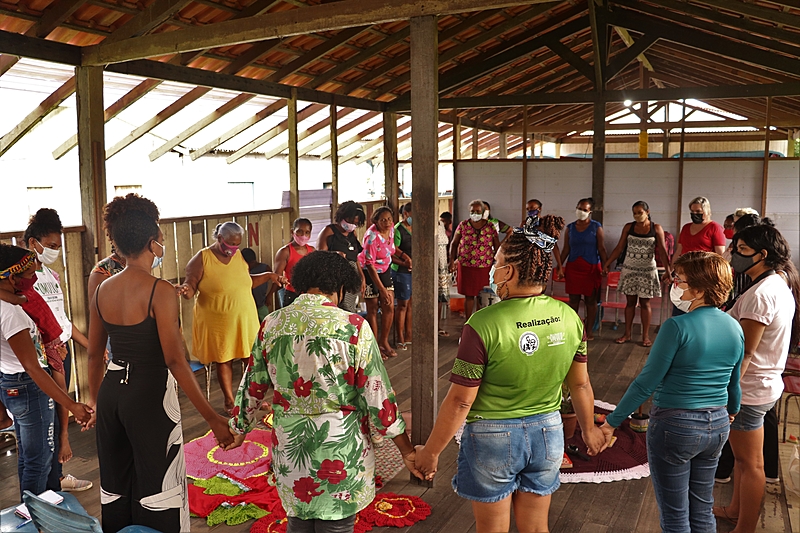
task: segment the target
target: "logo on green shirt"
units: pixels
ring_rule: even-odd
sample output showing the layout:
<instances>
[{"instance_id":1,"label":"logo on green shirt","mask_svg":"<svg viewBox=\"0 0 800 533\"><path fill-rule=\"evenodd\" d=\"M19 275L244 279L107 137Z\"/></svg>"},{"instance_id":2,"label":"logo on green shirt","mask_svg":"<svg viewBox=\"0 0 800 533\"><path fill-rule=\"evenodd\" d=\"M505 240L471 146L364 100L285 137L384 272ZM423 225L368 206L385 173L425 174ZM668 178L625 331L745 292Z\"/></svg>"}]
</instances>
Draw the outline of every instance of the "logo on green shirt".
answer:
<instances>
[{"instance_id":1,"label":"logo on green shirt","mask_svg":"<svg viewBox=\"0 0 800 533\"><path fill-rule=\"evenodd\" d=\"M522 352L529 356L530 356L538 350L540 343L538 336L533 332L525 332L520 336L519 341L519 347Z\"/></svg>"}]
</instances>

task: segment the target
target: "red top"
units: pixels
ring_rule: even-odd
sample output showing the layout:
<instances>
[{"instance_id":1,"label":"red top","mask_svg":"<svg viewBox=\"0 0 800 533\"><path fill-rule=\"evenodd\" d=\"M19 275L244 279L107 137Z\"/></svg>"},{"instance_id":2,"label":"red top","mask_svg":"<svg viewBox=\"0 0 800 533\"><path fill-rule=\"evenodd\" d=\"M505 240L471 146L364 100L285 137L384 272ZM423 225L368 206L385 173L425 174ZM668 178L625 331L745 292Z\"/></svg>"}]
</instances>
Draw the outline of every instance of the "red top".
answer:
<instances>
[{"instance_id":1,"label":"red top","mask_svg":"<svg viewBox=\"0 0 800 533\"><path fill-rule=\"evenodd\" d=\"M702 228L697 234L692 235L690 230L691 222L684 225L679 236L678 243L682 245L681 253L683 254L692 251L703 251L714 252L714 246L725 246L726 242L723 226L713 221Z\"/></svg>"},{"instance_id":2,"label":"red top","mask_svg":"<svg viewBox=\"0 0 800 533\"><path fill-rule=\"evenodd\" d=\"M287 291L296 292L291 284L291 275L294 265L303 257L314 250L310 245L305 245L306 251L305 255L300 255L296 250L293 244L289 244L289 258L284 271L284 275L289 282L285 287Z\"/></svg>"}]
</instances>

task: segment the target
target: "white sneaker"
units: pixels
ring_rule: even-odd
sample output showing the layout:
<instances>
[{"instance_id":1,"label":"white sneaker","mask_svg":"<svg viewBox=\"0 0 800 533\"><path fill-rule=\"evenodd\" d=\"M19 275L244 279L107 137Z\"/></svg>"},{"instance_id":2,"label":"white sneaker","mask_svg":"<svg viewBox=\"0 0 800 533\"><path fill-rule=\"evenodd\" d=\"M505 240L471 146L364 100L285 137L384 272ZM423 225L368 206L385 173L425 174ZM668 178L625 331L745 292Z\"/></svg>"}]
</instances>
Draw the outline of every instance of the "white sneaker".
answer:
<instances>
[{"instance_id":1,"label":"white sneaker","mask_svg":"<svg viewBox=\"0 0 800 533\"><path fill-rule=\"evenodd\" d=\"M731 477L729 476L725 478L715 478L715 480L714 480L716 483L725 484L729 483L731 481Z\"/></svg>"},{"instance_id":2,"label":"white sneaker","mask_svg":"<svg viewBox=\"0 0 800 533\"><path fill-rule=\"evenodd\" d=\"M84 491L90 489L93 485L91 481L85 480L81 480L76 478L70 474L66 474L61 481L61 490L69 492L77 492Z\"/></svg>"},{"instance_id":3,"label":"white sneaker","mask_svg":"<svg viewBox=\"0 0 800 533\"><path fill-rule=\"evenodd\" d=\"M778 478L773 478L765 477L766 483L772 484L776 484L780 483L780 479Z\"/></svg>"}]
</instances>

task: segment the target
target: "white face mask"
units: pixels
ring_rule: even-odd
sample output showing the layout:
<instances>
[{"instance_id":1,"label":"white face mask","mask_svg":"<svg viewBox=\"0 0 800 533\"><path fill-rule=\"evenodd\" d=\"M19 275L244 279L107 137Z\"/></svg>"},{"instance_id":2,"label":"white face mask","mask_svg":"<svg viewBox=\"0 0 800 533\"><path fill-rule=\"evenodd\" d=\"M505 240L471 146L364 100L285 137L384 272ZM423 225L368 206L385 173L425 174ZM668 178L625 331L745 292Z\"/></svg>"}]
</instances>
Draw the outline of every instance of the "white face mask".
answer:
<instances>
[{"instance_id":1,"label":"white face mask","mask_svg":"<svg viewBox=\"0 0 800 533\"><path fill-rule=\"evenodd\" d=\"M154 242L160 246L161 246L162 250L162 256L158 256L154 254L154 258L151 266L151 270L153 270L158 267L161 266L163 260L163 256L165 252L165 247L160 243L156 241L152 241Z\"/></svg>"},{"instance_id":2,"label":"white face mask","mask_svg":"<svg viewBox=\"0 0 800 533\"><path fill-rule=\"evenodd\" d=\"M578 220L582 221L588 219L590 215L590 212L586 212L579 209L576 209L576 216Z\"/></svg>"},{"instance_id":3,"label":"white face mask","mask_svg":"<svg viewBox=\"0 0 800 533\"><path fill-rule=\"evenodd\" d=\"M471 213L470 215L470 219L474 222L478 222L484 219L483 215L479 213Z\"/></svg>"},{"instance_id":4,"label":"white face mask","mask_svg":"<svg viewBox=\"0 0 800 533\"><path fill-rule=\"evenodd\" d=\"M485 210L482 217L484 220L488 220L490 215L490 214L489 210Z\"/></svg>"},{"instance_id":5,"label":"white face mask","mask_svg":"<svg viewBox=\"0 0 800 533\"><path fill-rule=\"evenodd\" d=\"M55 263L59 256L60 252L59 250L45 247L39 242L37 242L43 249L42 253L36 252L36 255L39 262L43 264L48 265Z\"/></svg>"},{"instance_id":6,"label":"white face mask","mask_svg":"<svg viewBox=\"0 0 800 533\"><path fill-rule=\"evenodd\" d=\"M683 312L688 313L692 304L695 299L689 300L682 300L682 297L685 291L673 283L673 284L670 290L670 299L674 306Z\"/></svg>"}]
</instances>

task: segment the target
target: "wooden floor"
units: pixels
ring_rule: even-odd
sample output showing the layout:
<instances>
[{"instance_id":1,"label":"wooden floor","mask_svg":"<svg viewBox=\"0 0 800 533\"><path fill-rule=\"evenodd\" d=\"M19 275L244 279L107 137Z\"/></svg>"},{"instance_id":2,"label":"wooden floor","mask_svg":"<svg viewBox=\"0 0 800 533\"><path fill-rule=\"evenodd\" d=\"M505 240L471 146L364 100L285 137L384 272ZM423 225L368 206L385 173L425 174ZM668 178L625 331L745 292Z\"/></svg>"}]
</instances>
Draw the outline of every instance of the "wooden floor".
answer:
<instances>
[{"instance_id":1,"label":"wooden floor","mask_svg":"<svg viewBox=\"0 0 800 533\"><path fill-rule=\"evenodd\" d=\"M599 484L564 484L553 496L550 512L550 528L553 533L595 533L660 532L657 508L650 479ZM409 481L407 473L402 472L386 485L383 490L419 496L432 506L432 514L428 519L404 530L416 533L458 533L476 531L470 503L456 496L449 484L455 470L456 446L452 443L442 454L436 483L432 489ZM648 350L635 343L619 345L612 342L620 333L605 323L603 333L589 344L589 370L596 398L613 403L617 402L645 362ZM70 432L74 458L65 465L64 472L93 481L95 486L87 492L74 493L90 514L100 516L99 475L94 430L81 433L78 426L73 424ZM758 531L776 532L792 531L783 485L768 487L767 500ZM387 368L402 411L410 410L410 351L398 351L398 358L388 361ZM440 339L439 370L440 399L444 397L449 386L449 372L457 350L457 342L462 320L452 318L445 323L451 337ZM18 487L16 473L16 454L12 451L0 457L0 478L7 481L0 485L0 509L18 502ZM205 434L208 428L203 420L181 393L185 441ZM194 532L211 531L237 533L249 531L251 521L236 527L221 525L210 529L203 519L193 518L192 525ZM729 484L715 487L715 499L724 503L728 502L732 488ZM212 404L222 409L222 398L218 388L212 387ZM720 520L718 532L729 532L733 527ZM397 532L396 528L375 528L374 533ZM239 365L234 365L234 380L239 382ZM636 325L633 338L640 339L640 330ZM204 378L198 377L202 387Z\"/></svg>"}]
</instances>

